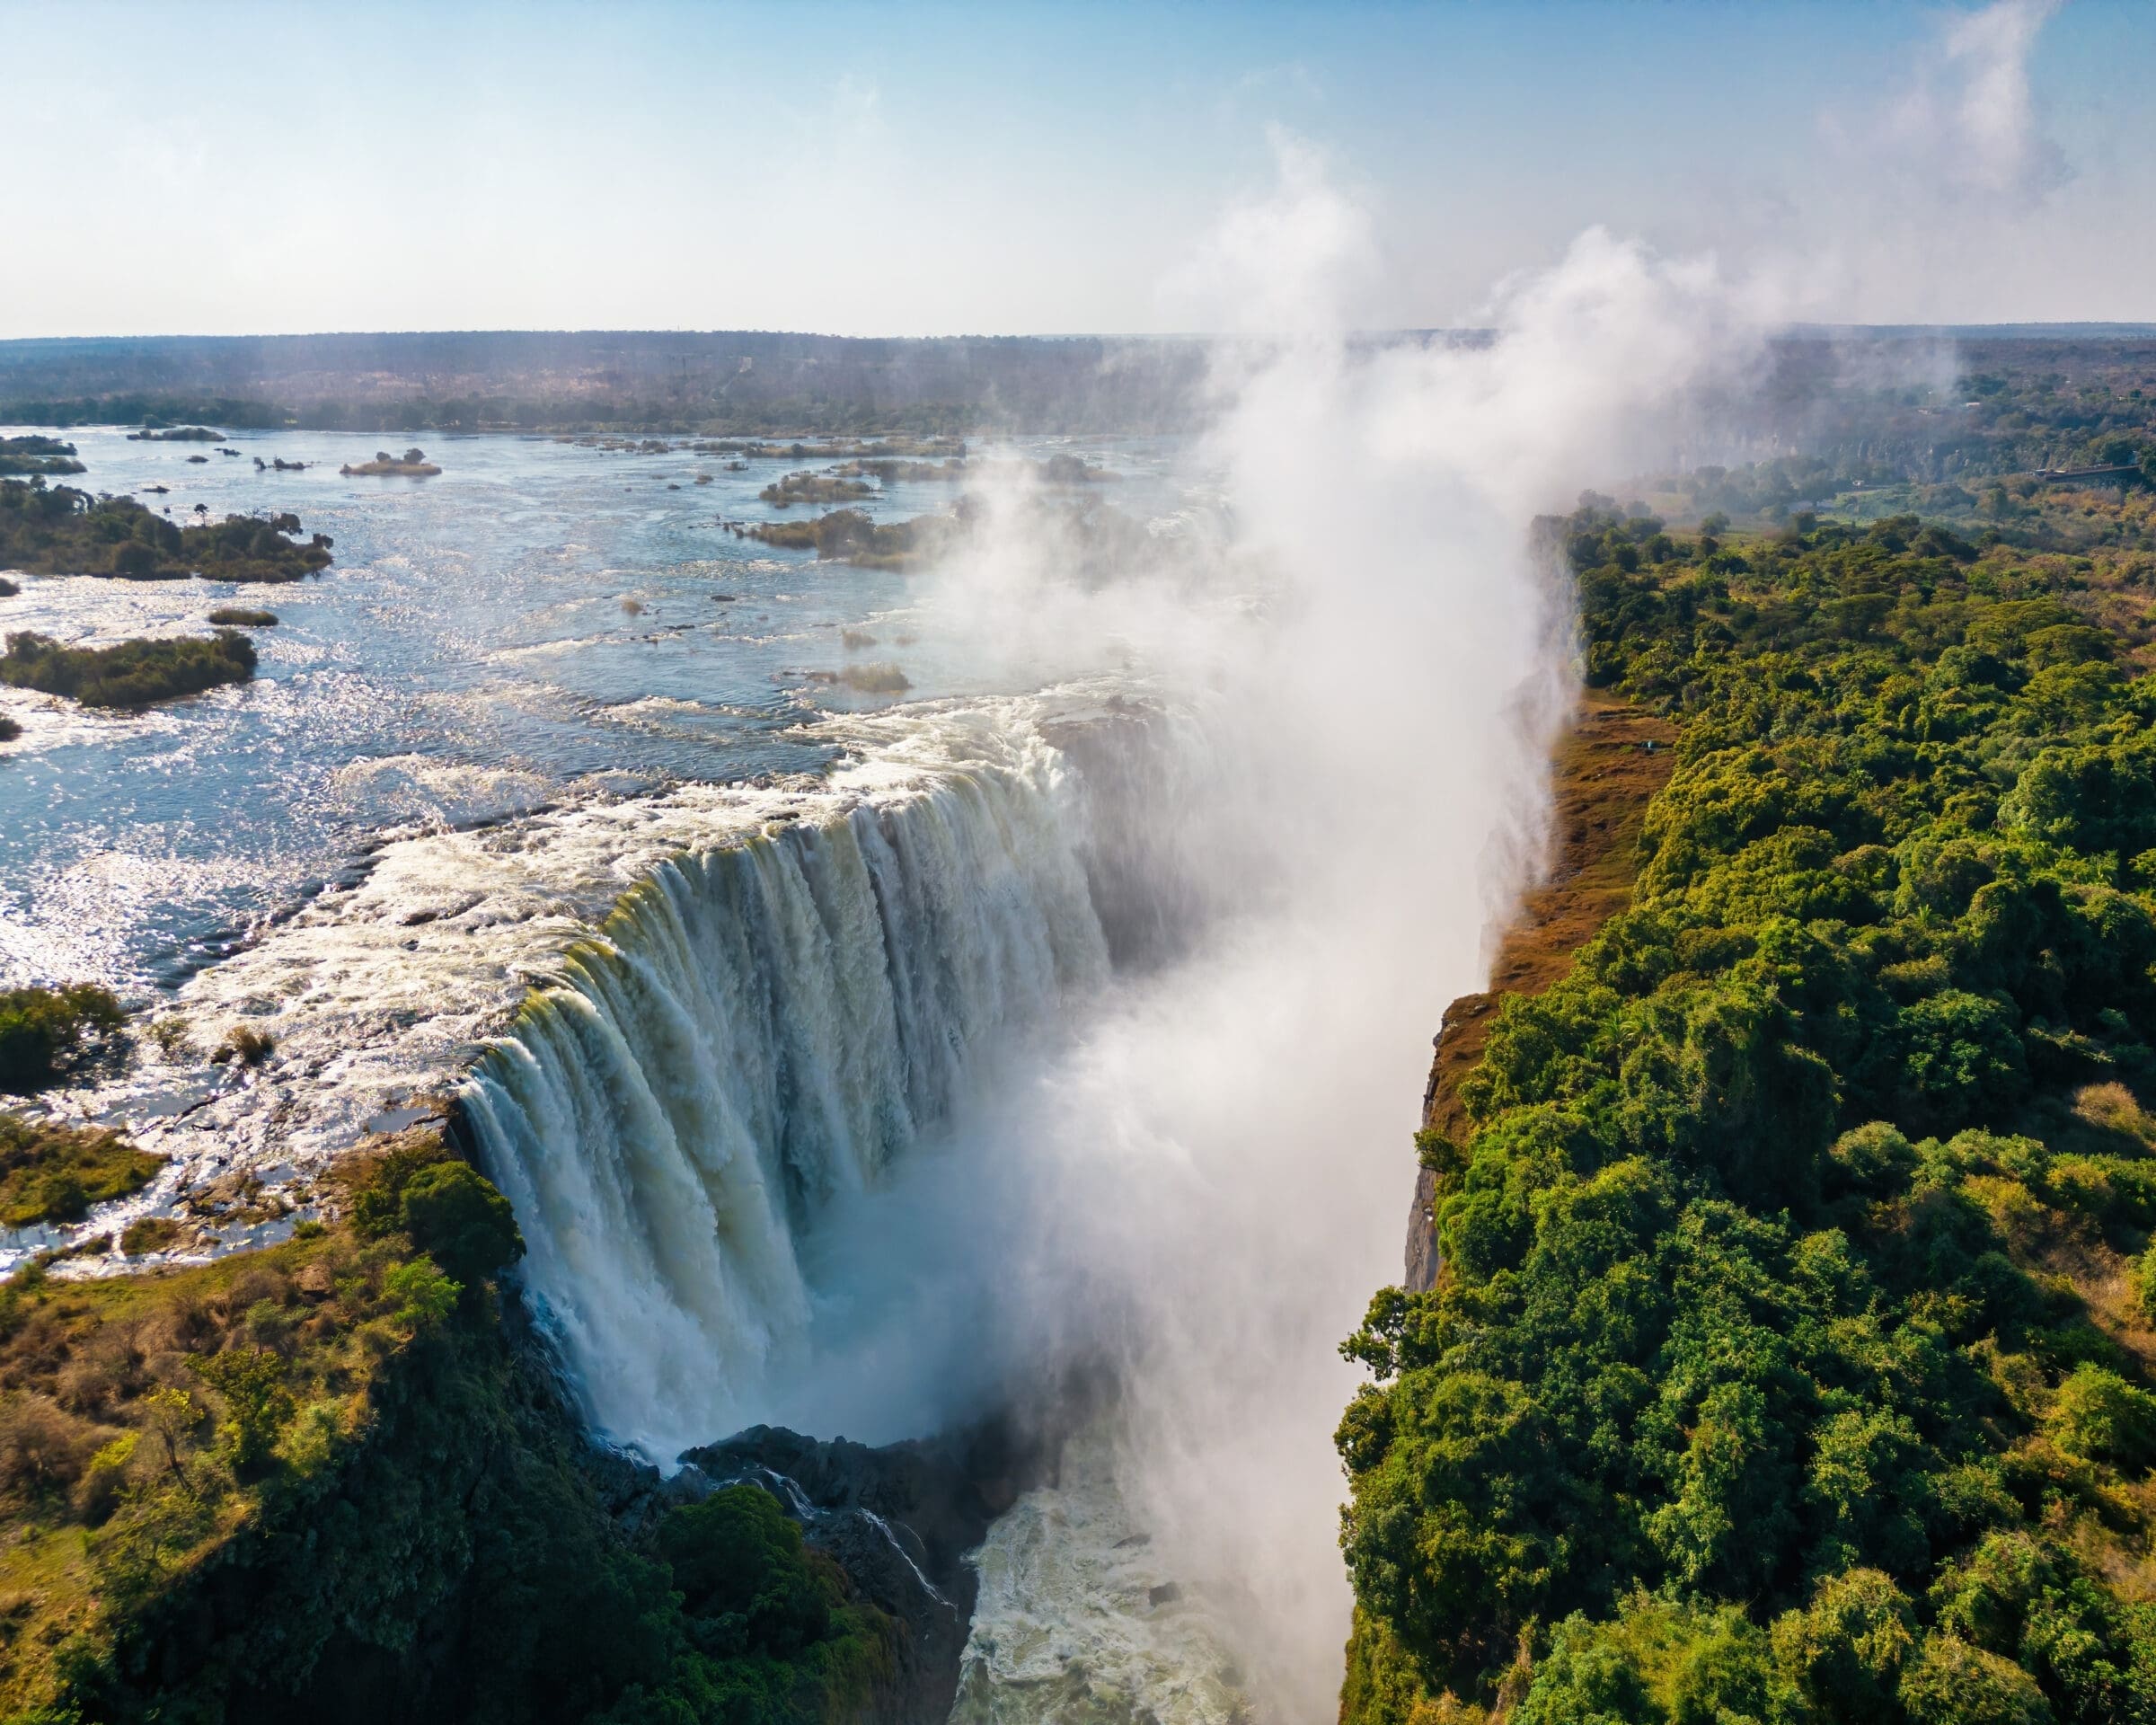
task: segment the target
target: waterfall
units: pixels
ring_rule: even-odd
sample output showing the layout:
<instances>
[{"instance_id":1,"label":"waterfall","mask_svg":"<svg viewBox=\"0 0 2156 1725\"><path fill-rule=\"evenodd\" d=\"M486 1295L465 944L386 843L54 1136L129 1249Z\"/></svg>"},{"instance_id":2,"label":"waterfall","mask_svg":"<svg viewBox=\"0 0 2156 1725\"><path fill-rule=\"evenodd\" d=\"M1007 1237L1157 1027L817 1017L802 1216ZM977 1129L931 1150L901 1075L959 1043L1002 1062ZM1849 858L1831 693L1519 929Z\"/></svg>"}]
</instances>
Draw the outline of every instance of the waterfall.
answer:
<instances>
[{"instance_id":1,"label":"waterfall","mask_svg":"<svg viewBox=\"0 0 2156 1725\"><path fill-rule=\"evenodd\" d=\"M835 1199L867 1189L961 1101L1001 1038L1045 1022L1107 978L1110 946L1089 883L1088 801L1065 753L1036 739L1031 748L958 763L844 809L660 863L625 894L596 933L572 948L475 1066L464 1097L488 1168L512 1202L526 1241L526 1296L561 1350L594 1426L663 1460L739 1426L761 1376L804 1338L811 1307L796 1241Z\"/></svg>"}]
</instances>

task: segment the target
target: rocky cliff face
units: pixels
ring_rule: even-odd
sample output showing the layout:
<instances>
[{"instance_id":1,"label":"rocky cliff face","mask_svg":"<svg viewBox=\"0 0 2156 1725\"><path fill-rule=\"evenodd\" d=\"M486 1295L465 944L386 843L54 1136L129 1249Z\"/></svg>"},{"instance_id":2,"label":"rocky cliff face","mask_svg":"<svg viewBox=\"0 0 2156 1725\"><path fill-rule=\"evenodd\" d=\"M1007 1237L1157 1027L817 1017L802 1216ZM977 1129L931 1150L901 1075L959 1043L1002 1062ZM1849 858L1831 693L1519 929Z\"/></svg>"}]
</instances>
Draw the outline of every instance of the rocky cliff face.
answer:
<instances>
[{"instance_id":1,"label":"rocky cliff face","mask_svg":"<svg viewBox=\"0 0 2156 1725\"><path fill-rule=\"evenodd\" d=\"M897 1619L907 1631L897 1686L887 1706L894 1721L942 1721L952 1706L979 1580L964 1558L982 1544L990 1524L1047 1472L1049 1450L1007 1421L993 1420L943 1436L873 1447L843 1439L819 1440L782 1429L761 1426L683 1455L684 1469L668 1491L711 1491L730 1483L754 1483L771 1492L802 1527L807 1543L835 1558L864 1597Z\"/></svg>"}]
</instances>

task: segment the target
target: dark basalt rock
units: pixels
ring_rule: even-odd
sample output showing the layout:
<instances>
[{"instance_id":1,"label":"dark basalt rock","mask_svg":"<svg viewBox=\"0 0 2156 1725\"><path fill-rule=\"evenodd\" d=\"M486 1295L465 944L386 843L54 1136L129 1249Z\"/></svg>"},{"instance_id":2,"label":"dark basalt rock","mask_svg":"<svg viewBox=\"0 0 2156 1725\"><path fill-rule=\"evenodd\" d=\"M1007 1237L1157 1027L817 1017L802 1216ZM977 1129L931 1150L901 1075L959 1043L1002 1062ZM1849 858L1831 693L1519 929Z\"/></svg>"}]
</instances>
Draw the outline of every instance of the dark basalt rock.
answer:
<instances>
[{"instance_id":1,"label":"dark basalt rock","mask_svg":"<svg viewBox=\"0 0 2156 1725\"><path fill-rule=\"evenodd\" d=\"M732 1483L755 1483L770 1491L802 1526L807 1543L835 1558L864 1597L904 1623L909 1630L907 1668L902 1673L906 1718L941 1721L950 1712L977 1591L977 1575L963 1560L983 1542L990 1523L1047 1472L1051 1455L1045 1444L1021 1437L1008 1422L997 1420L934 1438L873 1447L843 1439L819 1440L782 1429L757 1426L715 1444L685 1452L671 1491L710 1491Z\"/></svg>"}]
</instances>

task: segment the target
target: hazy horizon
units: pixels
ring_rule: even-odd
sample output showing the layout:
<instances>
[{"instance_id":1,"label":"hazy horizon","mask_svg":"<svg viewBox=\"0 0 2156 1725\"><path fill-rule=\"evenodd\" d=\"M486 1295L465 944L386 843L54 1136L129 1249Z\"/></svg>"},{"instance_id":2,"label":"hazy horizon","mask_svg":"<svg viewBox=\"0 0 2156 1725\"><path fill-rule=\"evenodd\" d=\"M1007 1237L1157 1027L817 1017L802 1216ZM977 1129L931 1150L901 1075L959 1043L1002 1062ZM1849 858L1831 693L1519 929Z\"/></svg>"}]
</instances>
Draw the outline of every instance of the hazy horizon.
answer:
<instances>
[{"instance_id":1,"label":"hazy horizon","mask_svg":"<svg viewBox=\"0 0 2156 1725\"><path fill-rule=\"evenodd\" d=\"M2125 190L2137 164L2156 158L2156 38L2127 0L2016 0L1990 9L1824 5L1789 12L1710 7L1276 5L1152 14L1129 6L914 9L900 22L853 5L782 14L660 0L613 9L477 7L444 19L386 0L357 32L344 17L242 3L182 19L121 5L4 9L13 50L0 71L0 150L49 195L20 199L0 338L517 331L810 331L844 336L1205 333L1223 326L1184 253L1219 211L1261 195L1283 141L1311 153L1372 215L1370 245L1345 312L1365 330L1475 327L1514 272L1551 267L1582 232L1604 225L1668 256L1713 256L1727 273L1776 278L1786 318L1868 326L2156 319L2156 226ZM123 40L128 55L80 56L84 37Z\"/></svg>"}]
</instances>

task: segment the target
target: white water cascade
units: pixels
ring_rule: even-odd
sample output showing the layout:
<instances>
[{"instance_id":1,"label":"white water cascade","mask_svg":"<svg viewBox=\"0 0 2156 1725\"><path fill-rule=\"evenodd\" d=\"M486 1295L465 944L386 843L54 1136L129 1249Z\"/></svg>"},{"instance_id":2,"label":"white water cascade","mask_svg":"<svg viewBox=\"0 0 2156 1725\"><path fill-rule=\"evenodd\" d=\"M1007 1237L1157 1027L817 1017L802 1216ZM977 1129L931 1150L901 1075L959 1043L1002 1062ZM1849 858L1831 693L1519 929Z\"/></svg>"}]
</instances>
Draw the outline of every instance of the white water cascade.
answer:
<instances>
[{"instance_id":1,"label":"white water cascade","mask_svg":"<svg viewBox=\"0 0 2156 1725\"><path fill-rule=\"evenodd\" d=\"M464 1097L489 1168L512 1200L528 1245L526 1297L559 1348L594 1426L664 1462L753 1418L756 1386L804 1340L812 1305L796 1241L834 1201L865 1190L961 1101L998 1045L1102 986L1111 947L1088 874L1109 880L1090 845L1089 798L1068 756L1035 732L1002 759L965 761L843 809L662 863L624 896L595 936L576 946L477 1066Z\"/></svg>"}]
</instances>

